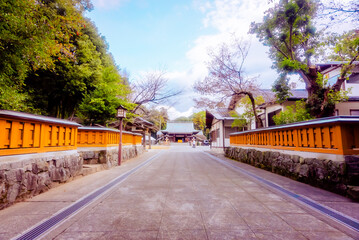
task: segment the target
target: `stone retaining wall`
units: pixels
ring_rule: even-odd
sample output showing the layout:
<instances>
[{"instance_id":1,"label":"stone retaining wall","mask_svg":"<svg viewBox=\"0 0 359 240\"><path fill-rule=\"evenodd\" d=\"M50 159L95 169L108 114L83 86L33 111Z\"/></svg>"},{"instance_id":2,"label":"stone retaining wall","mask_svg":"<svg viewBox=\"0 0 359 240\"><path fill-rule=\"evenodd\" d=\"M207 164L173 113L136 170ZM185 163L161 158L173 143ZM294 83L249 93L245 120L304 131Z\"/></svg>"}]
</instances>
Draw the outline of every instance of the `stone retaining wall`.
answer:
<instances>
[{"instance_id":1,"label":"stone retaining wall","mask_svg":"<svg viewBox=\"0 0 359 240\"><path fill-rule=\"evenodd\" d=\"M29 154L8 156L0 157L0 210L16 202L18 202L44 192L60 183L66 182L81 174L83 170L83 164L95 164L102 163L107 169L118 165L118 147L109 147L107 148L79 148L77 150L54 152L50 152L38 154ZM144 148L141 144L134 146L123 146L123 161L136 157L144 152Z\"/></svg>"},{"instance_id":2,"label":"stone retaining wall","mask_svg":"<svg viewBox=\"0 0 359 240\"><path fill-rule=\"evenodd\" d=\"M359 179L359 156L345 156L342 161L335 161L328 159L304 158L297 155L293 155L272 151L261 150L249 148L230 147L225 149L225 156L275 173L303 182L332 191L344 195L346 195L354 199L359 200L359 191L358 187Z\"/></svg>"},{"instance_id":3,"label":"stone retaining wall","mask_svg":"<svg viewBox=\"0 0 359 240\"><path fill-rule=\"evenodd\" d=\"M84 164L104 164L106 168L110 168L118 165L118 147L109 147L105 148L97 147L93 147L91 148L78 148L78 151L80 155L84 160ZM123 146L122 149L122 161L126 161L127 160L135 157L143 153L145 149L142 145L134 145L130 146Z\"/></svg>"},{"instance_id":4,"label":"stone retaining wall","mask_svg":"<svg viewBox=\"0 0 359 240\"><path fill-rule=\"evenodd\" d=\"M28 198L46 191L51 188L54 184L65 182L80 174L82 170L83 160L76 151L66 151L62 152L37 154L30 154L7 157L2 157L0 164L0 210L15 202Z\"/></svg>"}]
</instances>

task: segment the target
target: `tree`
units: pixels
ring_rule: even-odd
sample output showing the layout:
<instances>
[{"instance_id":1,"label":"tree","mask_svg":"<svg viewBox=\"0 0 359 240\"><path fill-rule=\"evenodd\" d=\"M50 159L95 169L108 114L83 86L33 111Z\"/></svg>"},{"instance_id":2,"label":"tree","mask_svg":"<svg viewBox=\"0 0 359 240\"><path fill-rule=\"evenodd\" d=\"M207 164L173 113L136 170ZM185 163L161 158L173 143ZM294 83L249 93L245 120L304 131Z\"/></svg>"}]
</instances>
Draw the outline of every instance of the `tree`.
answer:
<instances>
[{"instance_id":1,"label":"tree","mask_svg":"<svg viewBox=\"0 0 359 240\"><path fill-rule=\"evenodd\" d=\"M352 73L350 71L354 66L354 61L359 59L358 54L359 56L359 31L357 30L351 30L353 31L346 32L342 35L332 34L330 39L329 40L328 44L333 47L334 50L329 57L329 59L336 61L346 62L350 60L347 64L346 68L349 68L348 73ZM352 66L348 64L353 63Z\"/></svg>"},{"instance_id":2,"label":"tree","mask_svg":"<svg viewBox=\"0 0 359 240\"><path fill-rule=\"evenodd\" d=\"M32 71L25 80L27 92L31 92L33 104L39 109L41 109L49 115L64 118L73 117L76 113L87 123L92 124L96 123L103 124L114 118L116 109L120 105L128 105L130 110L134 108L128 102L127 95L130 93L129 88L119 73L119 69L115 64L111 55L107 52L108 46L104 39L99 35L95 26L90 22L86 20L86 27L77 35L72 37L71 43L74 45L73 58L58 58L55 62L54 68L42 69L36 71Z\"/></svg>"},{"instance_id":3,"label":"tree","mask_svg":"<svg viewBox=\"0 0 359 240\"><path fill-rule=\"evenodd\" d=\"M121 77L112 57L108 52L108 45L104 38L100 36L94 24L83 17L83 12L92 8L90 0L54 0L48 1L11 0L0 3L0 56L2 60L0 64L0 108L14 110L39 113L56 117L65 118L72 117L77 113L87 123L96 123L105 124L107 120L114 119L116 108L121 104L132 110L133 105L128 102L129 87L125 80Z\"/></svg>"},{"instance_id":4,"label":"tree","mask_svg":"<svg viewBox=\"0 0 359 240\"><path fill-rule=\"evenodd\" d=\"M295 105L289 106L283 111L282 111L277 115L273 116L273 119L276 125L286 124L295 122L304 121L312 119L312 118L305 107L305 102L303 101L296 101Z\"/></svg>"},{"instance_id":5,"label":"tree","mask_svg":"<svg viewBox=\"0 0 359 240\"><path fill-rule=\"evenodd\" d=\"M333 116L335 109L335 103L341 100L342 93L340 92L342 84L349 75L359 55L359 41L352 39L351 43L354 45L355 51L352 57L346 59L341 65L341 73L333 85L328 85L324 80L320 70L312 62L313 58L318 54L317 50L324 42L320 40L321 33L316 31L312 21L316 15L318 6L314 0L282 0L266 12L263 23L251 23L250 33L255 33L261 42L270 47L270 56L274 62L274 66L279 72L286 73L296 73L300 75L304 82L309 95L305 105L311 116L319 118L324 117Z\"/></svg>"},{"instance_id":6,"label":"tree","mask_svg":"<svg viewBox=\"0 0 359 240\"><path fill-rule=\"evenodd\" d=\"M30 97L31 93L24 90L24 80L27 76L29 71L53 68L58 58L62 58L73 57L71 38L79 33L84 26L81 16L82 12L91 8L92 6L88 0L55 0L51 1L17 0L9 0L0 2L0 56L1 60L0 65L0 108L13 110L36 111L32 105Z\"/></svg>"},{"instance_id":7,"label":"tree","mask_svg":"<svg viewBox=\"0 0 359 240\"><path fill-rule=\"evenodd\" d=\"M159 130L165 129L167 125L167 123L169 119L167 109L163 107L159 108L159 109L154 107L147 109L146 107L142 107L144 113L143 113L142 117L148 121L152 122L154 124L159 127Z\"/></svg>"},{"instance_id":8,"label":"tree","mask_svg":"<svg viewBox=\"0 0 359 240\"><path fill-rule=\"evenodd\" d=\"M254 117L254 112L252 108L252 104L251 100L248 95L239 100L238 105L242 108L243 112L242 114L239 114L235 111L234 110L230 112L231 116L235 118L232 124L232 127L238 127L244 129L250 122ZM259 105L264 103L265 101L263 96L259 95L259 96L254 97L255 105ZM256 109L255 111L258 116L259 111Z\"/></svg>"},{"instance_id":9,"label":"tree","mask_svg":"<svg viewBox=\"0 0 359 240\"><path fill-rule=\"evenodd\" d=\"M73 43L76 49L74 55L75 59L67 58L60 58L55 61L55 68L42 69L32 72L25 80L27 91L31 92L32 100L36 107L45 110L49 115L61 118L66 118L73 115L79 105L83 101L84 96L95 90L98 83L102 81L102 63L100 57L100 53L96 51L96 48L91 41L88 35L84 34L76 37Z\"/></svg>"},{"instance_id":10,"label":"tree","mask_svg":"<svg viewBox=\"0 0 359 240\"><path fill-rule=\"evenodd\" d=\"M192 122L192 119L189 117L181 116L177 118L173 121L179 121L188 122Z\"/></svg>"},{"instance_id":11,"label":"tree","mask_svg":"<svg viewBox=\"0 0 359 240\"><path fill-rule=\"evenodd\" d=\"M78 112L78 116L83 119L86 124L98 124L105 125L108 121L115 120L116 113L116 109L121 105L125 107L129 110L135 107L134 105L129 103L126 97L130 92L129 86L124 85L121 81L121 77L119 74L117 69L113 66L109 66L102 70L102 81L98 83L95 89L84 96L84 98L79 106Z\"/></svg>"},{"instance_id":12,"label":"tree","mask_svg":"<svg viewBox=\"0 0 359 240\"><path fill-rule=\"evenodd\" d=\"M188 118L192 119L192 121L196 130L201 130L203 133L207 138L209 137L209 133L210 129L207 128L206 123L206 111L199 111L201 112L194 113Z\"/></svg>"},{"instance_id":13,"label":"tree","mask_svg":"<svg viewBox=\"0 0 359 240\"><path fill-rule=\"evenodd\" d=\"M150 103L156 104L160 104L175 96L179 95L183 91L179 90L169 89L167 87L168 80L165 76L165 71L152 71L146 73L142 78L142 79L132 84L131 83L132 94L131 98L132 102L138 105L133 109L133 113L143 105Z\"/></svg>"},{"instance_id":14,"label":"tree","mask_svg":"<svg viewBox=\"0 0 359 240\"><path fill-rule=\"evenodd\" d=\"M246 127L249 123L248 119L247 119L242 115L241 115L234 111L232 111L231 114L232 117L234 117L234 119L231 126L233 128L237 127L242 129L242 131L244 131Z\"/></svg>"},{"instance_id":15,"label":"tree","mask_svg":"<svg viewBox=\"0 0 359 240\"><path fill-rule=\"evenodd\" d=\"M206 97L196 100L197 103L204 103L210 107L220 104L227 100L232 99L230 105L235 106L239 99L245 96L249 97L254 117L258 127L263 127L262 121L255 110L255 102L254 93L259 92L259 86L257 85L256 78L246 76L243 67L245 61L248 54L249 44L233 37L231 44L223 43L219 48L218 52L210 51L209 55L211 59L207 64L208 70L208 74L204 80L197 81L194 86L195 90Z\"/></svg>"},{"instance_id":16,"label":"tree","mask_svg":"<svg viewBox=\"0 0 359 240\"><path fill-rule=\"evenodd\" d=\"M202 130L205 135L206 131L206 111L201 111L196 113L195 113L190 116L191 119L194 124L194 128L198 130Z\"/></svg>"},{"instance_id":17,"label":"tree","mask_svg":"<svg viewBox=\"0 0 359 240\"><path fill-rule=\"evenodd\" d=\"M277 102L282 103L284 102L292 95L290 91L289 82L289 78L287 78L287 74L283 73L282 73L277 80L273 83L272 88L272 90L275 94Z\"/></svg>"}]
</instances>

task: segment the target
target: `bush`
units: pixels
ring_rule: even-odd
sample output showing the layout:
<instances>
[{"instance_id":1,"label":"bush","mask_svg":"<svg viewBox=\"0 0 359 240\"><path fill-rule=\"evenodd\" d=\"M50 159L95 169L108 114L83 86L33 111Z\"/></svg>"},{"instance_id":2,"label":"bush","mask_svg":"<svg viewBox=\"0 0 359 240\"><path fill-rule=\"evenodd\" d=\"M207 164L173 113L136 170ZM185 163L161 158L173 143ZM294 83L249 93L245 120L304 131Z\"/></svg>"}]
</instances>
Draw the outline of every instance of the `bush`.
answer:
<instances>
[{"instance_id":1,"label":"bush","mask_svg":"<svg viewBox=\"0 0 359 240\"><path fill-rule=\"evenodd\" d=\"M287 109L274 116L273 119L276 125L288 124L289 123L304 121L309 120L314 118L310 115L305 107L305 102L303 101L298 101L294 104L296 105L288 106Z\"/></svg>"}]
</instances>

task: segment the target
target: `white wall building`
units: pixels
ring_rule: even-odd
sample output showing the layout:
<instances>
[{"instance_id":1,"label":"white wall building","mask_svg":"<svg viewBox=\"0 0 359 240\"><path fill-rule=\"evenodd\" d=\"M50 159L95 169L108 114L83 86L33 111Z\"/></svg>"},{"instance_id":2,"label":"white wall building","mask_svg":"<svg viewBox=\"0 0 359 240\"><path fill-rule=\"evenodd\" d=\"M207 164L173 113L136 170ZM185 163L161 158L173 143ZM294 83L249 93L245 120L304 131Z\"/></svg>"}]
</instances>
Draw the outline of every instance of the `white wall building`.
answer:
<instances>
[{"instance_id":1,"label":"white wall building","mask_svg":"<svg viewBox=\"0 0 359 240\"><path fill-rule=\"evenodd\" d=\"M344 81L342 88L344 90L349 91L349 99L347 102L343 102L336 105L336 115L359 115L359 61L353 63L357 65L351 72L353 73L349 77L349 79ZM328 82L328 84L334 84L340 75L341 67L342 62L330 62L322 64L317 64L318 68L319 66L324 77Z\"/></svg>"},{"instance_id":2,"label":"white wall building","mask_svg":"<svg viewBox=\"0 0 359 240\"><path fill-rule=\"evenodd\" d=\"M349 90L348 101L336 104L336 110L335 114L343 116L344 115L359 115L359 62L355 62L358 66L352 69L352 73L349 77L349 79L344 82L342 86L342 90ZM293 105L297 101L308 97L307 91L304 89L292 89L292 95L285 102L281 104L274 102L268 102L259 107L261 109L264 111L262 116L260 117L265 120L263 122L265 127L274 126L273 116L284 110L289 106ZM327 80L330 85L334 84L339 76L341 67L340 66L341 62L330 62L323 64L317 64L316 66L320 68L320 70L323 75L325 80Z\"/></svg>"},{"instance_id":3,"label":"white wall building","mask_svg":"<svg viewBox=\"0 0 359 240\"><path fill-rule=\"evenodd\" d=\"M240 131L240 128L232 128L231 126L235 118L230 115L228 108L221 108L213 110L206 110L206 126L210 129L211 143L212 148L217 149L222 149L229 146L229 134L231 133ZM309 93L304 89L292 89L291 91L292 95L284 102L279 104L274 101L274 93L270 90L261 90L259 94L260 94L265 98L266 102L258 107L260 111L259 116L262 120L265 127L274 126L273 116L284 110L289 106L293 105L296 101L307 98ZM348 77L350 78L343 83L342 89L346 90L350 90L348 101L336 104L336 115L359 115L359 62L355 62L358 66L352 70L352 74ZM340 66L341 62L331 62L323 64L315 64L320 70L326 80L328 80L328 84L333 84L336 80L340 73ZM237 97L236 101L230 103L229 108L235 108L236 113L243 113L242 107L235 104L239 100ZM256 125L255 120L250 120L247 129L255 129Z\"/></svg>"},{"instance_id":4,"label":"white wall building","mask_svg":"<svg viewBox=\"0 0 359 240\"><path fill-rule=\"evenodd\" d=\"M231 116L227 108L221 108L213 110L206 110L206 125L210 130L210 136L211 148L215 149L222 150L230 145L230 141L229 139L230 133L238 132L240 128L236 127L232 128L232 124L235 118Z\"/></svg>"}]
</instances>

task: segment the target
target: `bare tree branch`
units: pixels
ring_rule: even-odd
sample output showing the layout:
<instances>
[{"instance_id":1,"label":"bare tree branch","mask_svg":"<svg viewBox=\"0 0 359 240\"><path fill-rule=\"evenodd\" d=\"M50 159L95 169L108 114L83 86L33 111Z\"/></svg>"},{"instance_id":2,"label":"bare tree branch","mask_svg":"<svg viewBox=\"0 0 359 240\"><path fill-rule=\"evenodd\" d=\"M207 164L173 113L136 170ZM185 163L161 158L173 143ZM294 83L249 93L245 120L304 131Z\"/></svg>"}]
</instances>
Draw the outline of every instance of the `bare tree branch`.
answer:
<instances>
[{"instance_id":1,"label":"bare tree branch","mask_svg":"<svg viewBox=\"0 0 359 240\"><path fill-rule=\"evenodd\" d=\"M165 76L165 71L152 71L154 72L149 72L144 75L141 80L136 82L131 85L133 91L131 97L133 102L137 105L133 111L134 113L138 109L143 105L149 103L160 104L169 99L182 93L182 90L168 89L168 80Z\"/></svg>"},{"instance_id":2,"label":"bare tree branch","mask_svg":"<svg viewBox=\"0 0 359 240\"><path fill-rule=\"evenodd\" d=\"M241 97L245 95L248 96L252 104L253 112L256 121L259 127L263 127L263 124L256 111L253 93L259 90L259 86L257 85L256 78L249 78L245 76L243 68L249 49L249 44L240 40L233 38L230 44L223 43L216 52L212 51L209 52L210 60L207 64L208 70L208 74L203 81L197 81L194 85L194 89L201 94L208 97L198 99L194 99L198 106L204 107L202 106L204 105L212 108L224 103L226 101L231 100L230 107L231 108L237 104Z\"/></svg>"}]
</instances>

